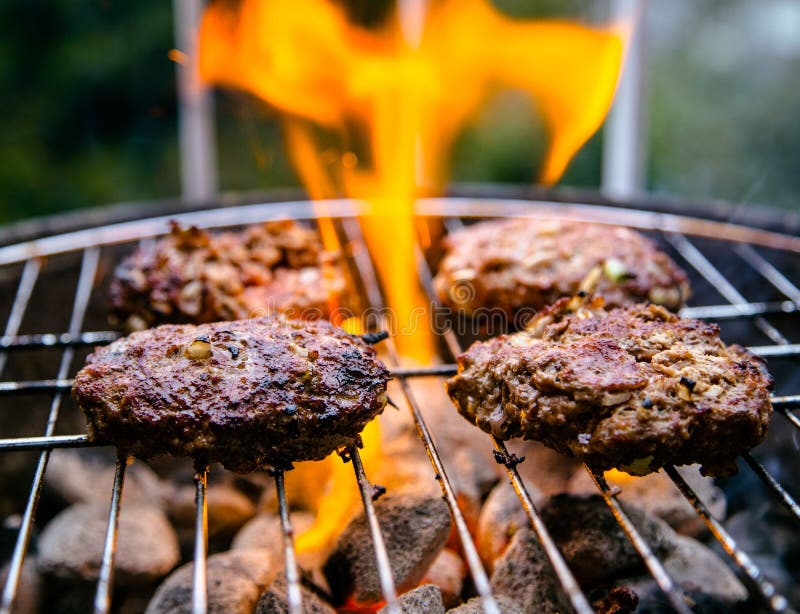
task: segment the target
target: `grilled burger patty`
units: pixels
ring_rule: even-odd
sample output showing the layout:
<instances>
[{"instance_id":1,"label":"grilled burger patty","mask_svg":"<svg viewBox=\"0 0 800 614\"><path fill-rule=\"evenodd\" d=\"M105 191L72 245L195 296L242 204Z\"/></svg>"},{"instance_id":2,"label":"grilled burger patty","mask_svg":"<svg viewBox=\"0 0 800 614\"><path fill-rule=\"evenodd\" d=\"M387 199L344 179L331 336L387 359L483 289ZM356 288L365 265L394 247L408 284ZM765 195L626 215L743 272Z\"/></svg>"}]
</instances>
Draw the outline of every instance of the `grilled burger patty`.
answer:
<instances>
[{"instance_id":1,"label":"grilled burger patty","mask_svg":"<svg viewBox=\"0 0 800 614\"><path fill-rule=\"evenodd\" d=\"M735 471L735 456L757 445L765 436L772 413L769 391L772 381L761 360L738 345L727 346L719 339L717 325L679 318L660 306L642 304L606 310L600 298L576 309L574 299L563 299L539 314L525 331L476 343L459 358L459 373L446 383L449 395L464 418L501 439L517 437L538 440L556 450L585 461L599 469L616 467L635 474L646 474L666 464L702 463L707 474L724 475Z\"/></svg>"},{"instance_id":2,"label":"grilled burger patty","mask_svg":"<svg viewBox=\"0 0 800 614\"><path fill-rule=\"evenodd\" d=\"M680 309L690 294L687 275L649 239L627 228L560 220L518 218L506 220L482 222L452 234L445 241L445 254L434 282L439 299L448 306L472 314L479 308L498 308L511 317L521 307L540 309L562 297L574 295L587 275L597 266L602 270L595 292L603 296L607 304L617 306L644 301L663 305L672 310Z\"/></svg>"},{"instance_id":3,"label":"grilled burger patty","mask_svg":"<svg viewBox=\"0 0 800 614\"><path fill-rule=\"evenodd\" d=\"M153 245L140 248L124 260L117 269L110 288L110 319L112 324L127 331L140 330L163 323L199 323L246 318L290 311L290 317L312 319L328 315L346 289L344 277L332 253L324 252L315 232L289 220L249 226L240 231L212 234L194 227L184 230L175 222L170 234Z\"/></svg>"},{"instance_id":4,"label":"grilled burger patty","mask_svg":"<svg viewBox=\"0 0 800 614\"><path fill-rule=\"evenodd\" d=\"M369 344L326 322L301 322L269 317L199 325L166 325L129 335L95 351L75 379L72 394L87 417L91 437L144 457L165 453L191 456L203 462L219 462L232 471L245 472L264 466L285 467L293 461L321 459L339 447L354 444L364 426L385 407L388 372Z\"/></svg>"}]
</instances>

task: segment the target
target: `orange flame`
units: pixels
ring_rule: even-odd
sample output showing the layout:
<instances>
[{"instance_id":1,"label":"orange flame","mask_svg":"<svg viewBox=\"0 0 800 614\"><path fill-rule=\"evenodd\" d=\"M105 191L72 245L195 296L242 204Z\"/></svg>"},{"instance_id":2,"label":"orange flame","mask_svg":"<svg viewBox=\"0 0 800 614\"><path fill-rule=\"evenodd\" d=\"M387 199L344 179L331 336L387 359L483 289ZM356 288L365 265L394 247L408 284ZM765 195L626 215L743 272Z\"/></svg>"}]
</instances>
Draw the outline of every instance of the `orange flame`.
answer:
<instances>
[{"instance_id":1,"label":"orange flame","mask_svg":"<svg viewBox=\"0 0 800 614\"><path fill-rule=\"evenodd\" d=\"M409 45L402 35L398 19L370 31L349 22L341 9L328 0L243 0L235 11L227 1L208 6L200 32L200 72L206 81L251 92L283 112L286 139L293 161L313 199L346 195L370 199L372 209L362 222L400 330L417 331L397 338L404 353L425 361L431 354L427 326L413 322L425 302L415 280L413 197L440 191L447 177L447 154L457 136L495 87L522 89L534 97L550 131L550 145L540 174L543 183L557 182L572 156L599 127L611 102L623 53L624 27L593 28L563 21L517 20L498 13L486 0L444 0L431 5L419 45Z\"/></svg>"},{"instance_id":2,"label":"orange flame","mask_svg":"<svg viewBox=\"0 0 800 614\"><path fill-rule=\"evenodd\" d=\"M417 282L413 206L416 196L440 193L448 177L448 153L459 134L497 88L520 89L532 95L549 130L550 144L540 173L543 183L557 182L573 155L599 127L611 103L623 54L625 28L618 25L594 28L564 21L518 20L502 15L486 0L441 0L430 4L419 41L405 39L398 18L371 30L350 23L341 8L329 0L243 0L238 3L219 1L208 6L200 29L200 72L206 82L247 91L266 101L282 114L285 139L293 162L312 199L321 199L346 195L367 200L368 213L360 220L395 319L396 337L401 354L426 364L433 355L424 296ZM298 540L299 549L323 547L346 521L342 495L348 504L358 499L349 471L335 458L325 462L337 494L317 499L322 524ZM381 461L378 426L365 431L366 451L374 450L375 459L364 458L366 467ZM337 247L335 228L323 222L323 238L328 248ZM302 479L303 469L297 469L298 485L313 483Z\"/></svg>"}]
</instances>

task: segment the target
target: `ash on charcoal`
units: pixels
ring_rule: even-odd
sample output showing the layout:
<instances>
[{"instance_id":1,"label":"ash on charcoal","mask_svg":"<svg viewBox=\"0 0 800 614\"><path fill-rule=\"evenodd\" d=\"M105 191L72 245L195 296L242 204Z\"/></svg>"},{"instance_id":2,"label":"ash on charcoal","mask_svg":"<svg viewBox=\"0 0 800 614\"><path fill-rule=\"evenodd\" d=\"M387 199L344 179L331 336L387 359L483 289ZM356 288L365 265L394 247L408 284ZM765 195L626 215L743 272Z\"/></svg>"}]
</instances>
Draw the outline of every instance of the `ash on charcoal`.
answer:
<instances>
[{"instance_id":1,"label":"ash on charcoal","mask_svg":"<svg viewBox=\"0 0 800 614\"><path fill-rule=\"evenodd\" d=\"M738 602L747 599L747 590L720 558L704 545L696 540L682 535L674 535L674 549L662 559L664 566L680 588L695 600L705 603L705 607L699 611L725 611ZM638 579L628 579L624 583L639 594L640 612L656 612L665 600L651 576L644 576Z\"/></svg>"},{"instance_id":2,"label":"ash on charcoal","mask_svg":"<svg viewBox=\"0 0 800 614\"><path fill-rule=\"evenodd\" d=\"M460 555L452 549L445 548L438 555L431 564L423 580L424 583L436 585L440 590L445 607L452 607L459 603L466 571L466 566Z\"/></svg>"},{"instance_id":3,"label":"ash on charcoal","mask_svg":"<svg viewBox=\"0 0 800 614\"><path fill-rule=\"evenodd\" d=\"M481 598L475 597L463 604L447 611L447 614L484 614L485 611L483 607ZM495 595L495 600L501 613L504 614L528 614L517 602L510 598L502 595Z\"/></svg>"},{"instance_id":4,"label":"ash on charcoal","mask_svg":"<svg viewBox=\"0 0 800 614\"><path fill-rule=\"evenodd\" d=\"M262 513L252 518L236 533L231 545L231 550L263 549L270 550L276 560L280 560L283 555L282 531L280 517L276 514ZM301 534L313 525L315 516L310 512L296 511L291 513L290 519L295 536Z\"/></svg>"},{"instance_id":5,"label":"ash on charcoal","mask_svg":"<svg viewBox=\"0 0 800 614\"><path fill-rule=\"evenodd\" d=\"M480 556L490 570L493 566L495 561L507 547L513 535L519 528L528 526L529 521L513 486L508 482L500 482L492 491L484 503L479 519L476 541ZM535 505L539 506L544 498L536 488L531 486L528 491Z\"/></svg>"},{"instance_id":6,"label":"ash on charcoal","mask_svg":"<svg viewBox=\"0 0 800 614\"><path fill-rule=\"evenodd\" d=\"M594 586L645 570L644 563L600 495L582 496L562 494L551 497L540 510L542 518L569 566L580 583L585 586ZM666 523L630 505L624 505L625 510L642 536L660 559L670 550L674 533Z\"/></svg>"},{"instance_id":7,"label":"ash on charcoal","mask_svg":"<svg viewBox=\"0 0 800 614\"><path fill-rule=\"evenodd\" d=\"M448 506L441 498L418 497L407 495L384 496L374 505L390 559L394 581L399 593L412 588L421 580L432 562L446 543L451 527L451 518ZM382 597L375 559L375 553L365 516L363 511L341 534L323 569L334 596L334 604L340 604L349 596L362 605L380 602Z\"/></svg>"},{"instance_id":8,"label":"ash on charcoal","mask_svg":"<svg viewBox=\"0 0 800 614\"><path fill-rule=\"evenodd\" d=\"M283 535L279 516L274 513L263 513L254 517L241 528L234 538L231 544L231 550L265 549L269 551L276 564L283 565L284 557ZM311 577L316 584L323 587L327 587L327 582L320 569L323 562L323 553L313 549L296 552L298 566ZM296 511L291 513L291 521L295 538L303 533L313 525L315 517L311 512Z\"/></svg>"},{"instance_id":9,"label":"ash on charcoal","mask_svg":"<svg viewBox=\"0 0 800 614\"><path fill-rule=\"evenodd\" d=\"M46 488L68 504L91 502L101 502L108 504L110 488L113 483L115 470L115 461L108 457L99 456L95 451L61 449L53 451L44 480ZM163 485L157 474L145 463L140 461L133 461L127 467L125 473L125 486L123 490L123 506L133 503L163 507Z\"/></svg>"},{"instance_id":10,"label":"ash on charcoal","mask_svg":"<svg viewBox=\"0 0 800 614\"><path fill-rule=\"evenodd\" d=\"M279 573L260 596L256 609L254 614L289 614L289 607L287 599L287 582L285 573ZM303 614L337 614L335 610L318 595L301 584L300 588L302 597Z\"/></svg>"},{"instance_id":11,"label":"ash on charcoal","mask_svg":"<svg viewBox=\"0 0 800 614\"><path fill-rule=\"evenodd\" d=\"M622 493L618 496L621 501L632 504L662 519L678 532L693 536L699 536L707 533L707 527L702 519L665 473L660 471L642 477L622 476L606 473L606 479L610 487L618 487ZM726 508L724 493L714 485L713 479L701 475L698 464L676 468L717 519L724 519ZM596 493L597 489L587 471L579 469L569 482L567 490L573 494L585 494Z\"/></svg>"},{"instance_id":12,"label":"ash on charcoal","mask_svg":"<svg viewBox=\"0 0 800 614\"><path fill-rule=\"evenodd\" d=\"M209 484L207 489L208 533L210 537L230 535L234 533L256 514L256 507L252 500L230 484L226 483ZM169 513L179 528L192 535L188 536L193 538L195 518L195 502L196 490L194 486L186 484L174 488L168 499L168 507Z\"/></svg>"},{"instance_id":13,"label":"ash on charcoal","mask_svg":"<svg viewBox=\"0 0 800 614\"><path fill-rule=\"evenodd\" d=\"M266 550L243 550L225 552L209 556L207 563L208 614L252 614L263 590L275 576L277 567ZM147 607L146 614L191 614L193 563L187 563L176 570L160 585Z\"/></svg>"},{"instance_id":14,"label":"ash on charcoal","mask_svg":"<svg viewBox=\"0 0 800 614\"><path fill-rule=\"evenodd\" d=\"M526 528L521 528L515 533L507 550L496 562L490 581L493 593L509 597L523 608L524 612L563 612L570 611L570 605L563 593L557 578L546 555L542 550L534 533Z\"/></svg>"},{"instance_id":15,"label":"ash on charcoal","mask_svg":"<svg viewBox=\"0 0 800 614\"><path fill-rule=\"evenodd\" d=\"M50 521L43 531L39 541L38 567L41 572L64 579L91 581L98 579L108 517L108 502L78 504L67 508ZM119 531L115 564L115 585L123 587L154 582L168 573L179 561L178 541L174 530L161 510L154 507L139 505L122 506L119 521Z\"/></svg>"},{"instance_id":16,"label":"ash on charcoal","mask_svg":"<svg viewBox=\"0 0 800 614\"><path fill-rule=\"evenodd\" d=\"M403 614L446 614L441 592L438 587L431 584L424 584L399 596L398 603L400 610ZM379 609L378 614L388 614L388 609L386 607Z\"/></svg>"}]
</instances>

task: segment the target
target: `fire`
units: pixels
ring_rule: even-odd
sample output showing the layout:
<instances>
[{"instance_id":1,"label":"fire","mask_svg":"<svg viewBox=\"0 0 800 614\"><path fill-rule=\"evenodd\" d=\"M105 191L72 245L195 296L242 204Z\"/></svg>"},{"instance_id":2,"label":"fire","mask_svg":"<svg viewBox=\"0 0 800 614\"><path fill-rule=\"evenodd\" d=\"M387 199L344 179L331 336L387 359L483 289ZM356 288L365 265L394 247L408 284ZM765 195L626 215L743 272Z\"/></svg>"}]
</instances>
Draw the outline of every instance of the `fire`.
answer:
<instances>
[{"instance_id":1,"label":"fire","mask_svg":"<svg viewBox=\"0 0 800 614\"><path fill-rule=\"evenodd\" d=\"M283 117L286 140L294 164L313 199L346 195L367 199L371 209L362 221L369 247L376 260L395 322L402 353L422 361L430 358L431 342L423 315L426 302L416 282L414 197L440 192L447 178L447 154L456 137L496 88L516 88L532 95L550 131L550 144L540 177L545 184L557 181L573 155L598 128L610 106L623 53L625 28L619 24L598 29L564 21L518 20L499 14L486 0L445 0L431 4L418 42L404 37L398 18L371 30L349 23L342 9L328 0L243 0L234 11L230 2L218 2L207 7L200 34L200 72L206 81L251 92L277 109Z\"/></svg>"},{"instance_id":2,"label":"fire","mask_svg":"<svg viewBox=\"0 0 800 614\"><path fill-rule=\"evenodd\" d=\"M398 16L371 30L349 22L341 7L329 0L243 0L238 3L217 1L206 8L199 37L201 75L208 83L247 91L267 102L280 113L289 154L311 197L317 200L345 195L365 200L368 210L360 221L394 318L393 332L401 354L419 363L428 363L434 354L425 298L417 282L415 249L417 237L413 211L415 197L440 193L448 177L448 154L456 138L497 88L513 88L531 94L549 131L549 148L540 172L543 183L556 182L575 153L599 127L611 103L621 62L626 34L624 25L593 27L564 21L516 20L500 13L486 0L442 0L430 3L416 36L410 36ZM321 524L297 541L300 549L323 547L347 519L348 505L358 501L350 466L329 458L324 467L333 476L327 488L336 488L333 497L307 485L319 483L319 469L300 468L286 486L296 482L298 491L314 491ZM365 465L368 470L381 463L379 430L371 425L365 433ZM334 225L323 220L322 235L327 248L338 247ZM308 470L318 477L304 480L302 474Z\"/></svg>"}]
</instances>

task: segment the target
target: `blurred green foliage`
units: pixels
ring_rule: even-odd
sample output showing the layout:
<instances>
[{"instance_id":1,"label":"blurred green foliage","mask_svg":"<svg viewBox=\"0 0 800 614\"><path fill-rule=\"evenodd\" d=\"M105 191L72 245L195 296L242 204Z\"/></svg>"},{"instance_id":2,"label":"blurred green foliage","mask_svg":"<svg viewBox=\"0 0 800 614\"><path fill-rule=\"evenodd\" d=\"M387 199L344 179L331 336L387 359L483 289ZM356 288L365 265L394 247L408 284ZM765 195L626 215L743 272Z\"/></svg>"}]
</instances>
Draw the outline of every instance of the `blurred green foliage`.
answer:
<instances>
[{"instance_id":1,"label":"blurred green foliage","mask_svg":"<svg viewBox=\"0 0 800 614\"><path fill-rule=\"evenodd\" d=\"M173 45L172 3L165 0L118 1L32 0L0 3L0 223L19 218L120 201L174 196L179 192L174 66L166 55ZM785 0L713 0L697 2L650 2L647 25L649 134L648 169L649 189L674 196L709 197L795 207L800 193L800 41L800 4ZM543 153L544 133L531 101L507 92L494 98L460 138L453 154L453 180L524 183L533 181ZM266 106L241 94L222 92L217 97L217 133L221 189L251 190L298 185L282 148L279 126ZM585 0L494 0L500 8L518 16L574 15L596 19L598 3ZM579 153L561 183L585 187L599 186L602 134L596 135ZM339 0L348 3L352 15L364 23L376 23L386 10L371 0Z\"/></svg>"},{"instance_id":2,"label":"blurred green foliage","mask_svg":"<svg viewBox=\"0 0 800 614\"><path fill-rule=\"evenodd\" d=\"M67 0L32 0L0 3L0 221L127 199L138 199L175 194L178 187L175 130L174 65L166 58L172 38L171 3L160 0L138 0L134 2L79 2Z\"/></svg>"}]
</instances>

